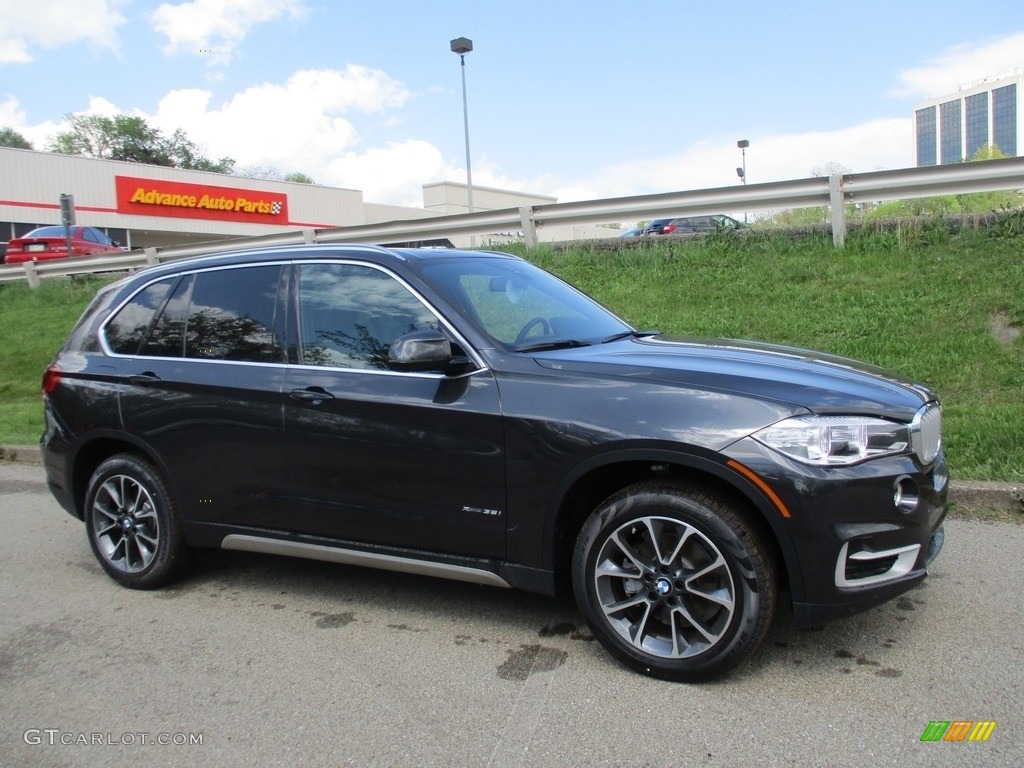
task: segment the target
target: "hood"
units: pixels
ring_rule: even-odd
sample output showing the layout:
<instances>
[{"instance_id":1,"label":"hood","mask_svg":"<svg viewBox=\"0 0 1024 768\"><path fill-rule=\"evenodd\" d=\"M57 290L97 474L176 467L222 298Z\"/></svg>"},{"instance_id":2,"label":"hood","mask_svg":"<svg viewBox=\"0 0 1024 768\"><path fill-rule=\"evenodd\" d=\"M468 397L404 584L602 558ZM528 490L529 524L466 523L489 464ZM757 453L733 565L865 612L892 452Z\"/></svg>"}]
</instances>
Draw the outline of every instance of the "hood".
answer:
<instances>
[{"instance_id":1,"label":"hood","mask_svg":"<svg viewBox=\"0 0 1024 768\"><path fill-rule=\"evenodd\" d=\"M820 414L849 414L882 416L908 422L924 404L937 398L927 387L882 369L851 359L793 347L729 339L669 338L660 336L626 340L600 345L535 353L536 362L543 367L582 373L654 380L700 390L717 391L775 401Z\"/></svg>"}]
</instances>

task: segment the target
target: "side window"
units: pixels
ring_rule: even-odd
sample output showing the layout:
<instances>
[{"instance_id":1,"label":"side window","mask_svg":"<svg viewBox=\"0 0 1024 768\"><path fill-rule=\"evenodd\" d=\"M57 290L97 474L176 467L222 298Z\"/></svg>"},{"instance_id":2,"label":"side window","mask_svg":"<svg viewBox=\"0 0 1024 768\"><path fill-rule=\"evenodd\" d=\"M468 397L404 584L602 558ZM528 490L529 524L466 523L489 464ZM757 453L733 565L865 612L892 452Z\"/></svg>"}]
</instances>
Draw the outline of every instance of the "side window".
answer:
<instances>
[{"instance_id":1,"label":"side window","mask_svg":"<svg viewBox=\"0 0 1024 768\"><path fill-rule=\"evenodd\" d=\"M400 336L416 330L441 328L436 316L404 286L388 274L370 267L350 264L304 264L299 266L298 296L300 361L304 364L359 369L385 369L389 346Z\"/></svg>"},{"instance_id":2,"label":"side window","mask_svg":"<svg viewBox=\"0 0 1024 768\"><path fill-rule=\"evenodd\" d=\"M163 310L157 319L140 353L145 356L182 357L183 353L185 318L194 278L191 274L182 278L171 294Z\"/></svg>"},{"instance_id":3,"label":"side window","mask_svg":"<svg viewBox=\"0 0 1024 768\"><path fill-rule=\"evenodd\" d=\"M193 358L253 362L283 362L283 347L276 342L274 331L278 286L282 270L280 265L202 271L196 275L185 327L185 357Z\"/></svg>"},{"instance_id":4,"label":"side window","mask_svg":"<svg viewBox=\"0 0 1024 768\"><path fill-rule=\"evenodd\" d=\"M175 276L150 284L132 298L107 324L105 332L108 345L116 354L135 355L146 335L157 311L161 308L168 293L179 277Z\"/></svg>"}]
</instances>

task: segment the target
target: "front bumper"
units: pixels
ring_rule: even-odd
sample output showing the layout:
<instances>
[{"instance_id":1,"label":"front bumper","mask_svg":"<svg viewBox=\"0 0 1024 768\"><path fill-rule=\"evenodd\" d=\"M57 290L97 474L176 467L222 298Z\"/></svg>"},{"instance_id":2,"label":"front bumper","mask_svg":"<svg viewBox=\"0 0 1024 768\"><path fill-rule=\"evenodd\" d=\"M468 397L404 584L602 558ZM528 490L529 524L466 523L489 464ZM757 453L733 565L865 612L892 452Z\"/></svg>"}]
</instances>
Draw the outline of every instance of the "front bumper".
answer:
<instances>
[{"instance_id":1,"label":"front bumper","mask_svg":"<svg viewBox=\"0 0 1024 768\"><path fill-rule=\"evenodd\" d=\"M940 552L944 539L943 523L948 507L948 474L942 454L925 467L912 455L876 459L845 467L812 467L791 460L749 438L729 448L729 456L757 474L777 495L789 517L777 511L771 525L780 539L796 623L805 627L872 608L910 590L926 578L928 565Z\"/></svg>"}]
</instances>

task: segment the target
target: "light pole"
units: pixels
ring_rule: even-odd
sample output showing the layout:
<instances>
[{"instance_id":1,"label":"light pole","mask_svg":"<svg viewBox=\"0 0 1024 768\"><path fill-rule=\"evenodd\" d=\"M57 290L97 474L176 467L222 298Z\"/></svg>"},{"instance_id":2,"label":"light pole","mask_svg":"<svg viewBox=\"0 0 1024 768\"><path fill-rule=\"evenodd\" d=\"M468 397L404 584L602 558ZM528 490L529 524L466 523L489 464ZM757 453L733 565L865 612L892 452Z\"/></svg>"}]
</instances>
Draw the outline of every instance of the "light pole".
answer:
<instances>
[{"instance_id":1,"label":"light pole","mask_svg":"<svg viewBox=\"0 0 1024 768\"><path fill-rule=\"evenodd\" d=\"M464 117L465 143L466 153L468 210L469 214L474 212L470 151L467 93L466 88L465 61L465 54L473 51L473 44L471 40L464 37L451 40L450 44L451 50L460 56L461 64ZM475 236L471 236L471 244L475 245Z\"/></svg>"},{"instance_id":2,"label":"light pole","mask_svg":"<svg viewBox=\"0 0 1024 768\"><path fill-rule=\"evenodd\" d=\"M737 174L740 178L745 187L747 183L747 179L745 157L745 153L746 149L750 144L749 140L744 139L737 141L737 147L741 149L742 157L742 165L736 169ZM744 215L744 223L747 223L747 213L745 210Z\"/></svg>"}]
</instances>

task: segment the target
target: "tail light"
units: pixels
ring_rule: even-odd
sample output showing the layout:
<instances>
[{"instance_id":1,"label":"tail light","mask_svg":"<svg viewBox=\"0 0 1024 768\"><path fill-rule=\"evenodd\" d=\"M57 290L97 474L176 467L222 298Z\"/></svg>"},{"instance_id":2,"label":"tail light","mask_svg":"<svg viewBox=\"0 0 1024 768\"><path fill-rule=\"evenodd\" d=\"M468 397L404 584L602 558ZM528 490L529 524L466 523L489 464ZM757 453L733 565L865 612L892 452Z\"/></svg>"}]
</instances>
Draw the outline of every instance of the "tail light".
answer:
<instances>
[{"instance_id":1,"label":"tail light","mask_svg":"<svg viewBox=\"0 0 1024 768\"><path fill-rule=\"evenodd\" d=\"M669 234L676 230L676 225L672 224L667 224L663 229L662 234Z\"/></svg>"},{"instance_id":2,"label":"tail light","mask_svg":"<svg viewBox=\"0 0 1024 768\"><path fill-rule=\"evenodd\" d=\"M57 364L51 364L44 373L42 380L42 390L44 395L50 395L56 388L59 382L61 370Z\"/></svg>"}]
</instances>

